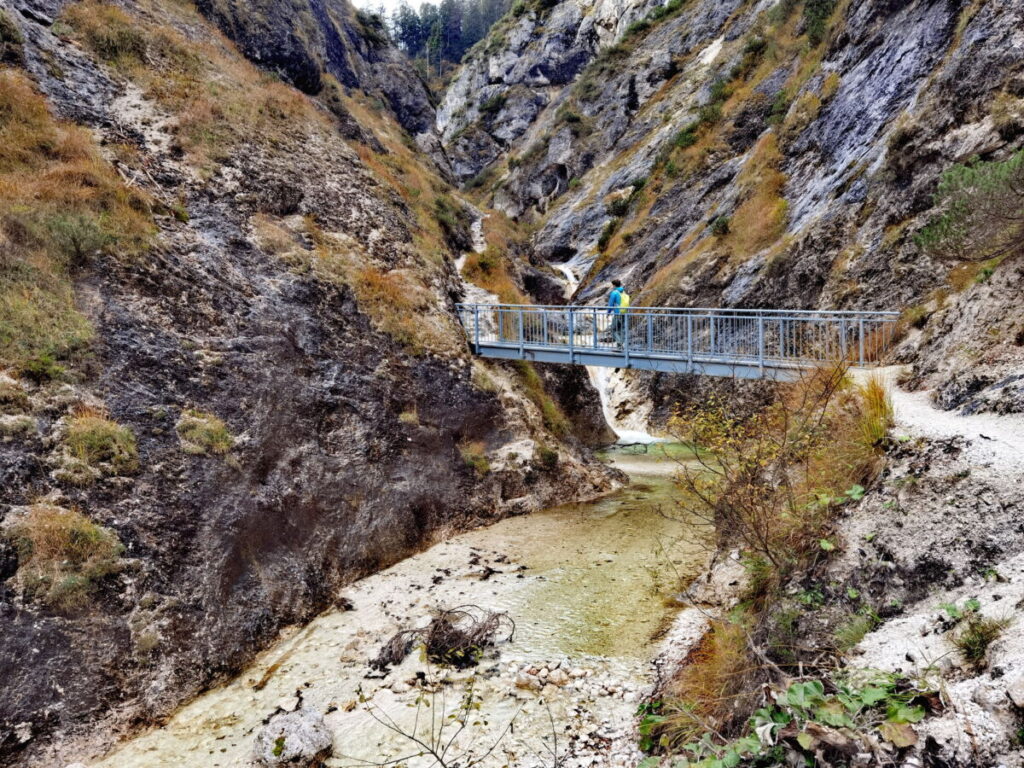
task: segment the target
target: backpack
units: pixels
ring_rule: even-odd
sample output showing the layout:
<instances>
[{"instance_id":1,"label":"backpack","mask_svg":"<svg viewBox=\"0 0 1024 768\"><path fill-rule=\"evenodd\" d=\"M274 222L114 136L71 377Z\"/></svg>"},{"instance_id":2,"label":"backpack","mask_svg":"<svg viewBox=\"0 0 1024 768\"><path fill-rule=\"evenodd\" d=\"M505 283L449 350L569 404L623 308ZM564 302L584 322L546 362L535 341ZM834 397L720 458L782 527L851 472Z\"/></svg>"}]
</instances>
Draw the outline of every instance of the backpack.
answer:
<instances>
[{"instance_id":1,"label":"backpack","mask_svg":"<svg viewBox=\"0 0 1024 768\"><path fill-rule=\"evenodd\" d=\"M623 290L620 293L620 297L619 308L624 310L630 306L630 295Z\"/></svg>"}]
</instances>

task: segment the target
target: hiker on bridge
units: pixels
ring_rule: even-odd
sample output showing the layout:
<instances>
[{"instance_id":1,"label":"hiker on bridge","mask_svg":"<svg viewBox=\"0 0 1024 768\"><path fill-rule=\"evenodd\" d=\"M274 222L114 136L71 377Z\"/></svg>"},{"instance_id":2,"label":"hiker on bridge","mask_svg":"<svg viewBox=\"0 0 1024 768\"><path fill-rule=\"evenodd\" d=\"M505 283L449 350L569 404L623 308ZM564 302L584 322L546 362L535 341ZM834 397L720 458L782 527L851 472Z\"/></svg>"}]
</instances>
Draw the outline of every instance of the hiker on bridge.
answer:
<instances>
[{"instance_id":1,"label":"hiker on bridge","mask_svg":"<svg viewBox=\"0 0 1024 768\"><path fill-rule=\"evenodd\" d=\"M616 344L621 347L623 343L624 331L624 316L631 299L624 289L620 280L614 279L612 283L613 287L608 299L608 313L613 315L611 326L611 335Z\"/></svg>"}]
</instances>

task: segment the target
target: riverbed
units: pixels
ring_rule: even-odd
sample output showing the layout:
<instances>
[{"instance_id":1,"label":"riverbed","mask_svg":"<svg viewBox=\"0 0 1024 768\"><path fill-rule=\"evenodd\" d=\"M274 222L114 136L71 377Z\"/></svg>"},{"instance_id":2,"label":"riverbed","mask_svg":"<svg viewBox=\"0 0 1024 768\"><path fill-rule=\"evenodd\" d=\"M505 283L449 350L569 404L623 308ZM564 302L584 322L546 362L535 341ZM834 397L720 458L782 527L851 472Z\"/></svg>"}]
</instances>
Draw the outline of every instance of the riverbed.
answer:
<instances>
[{"instance_id":1,"label":"riverbed","mask_svg":"<svg viewBox=\"0 0 1024 768\"><path fill-rule=\"evenodd\" d=\"M653 447L646 453L613 452L606 459L630 474L630 485L596 501L561 506L458 535L342 591L339 609L326 612L305 627L289 630L241 676L184 707L164 726L134 738L94 765L106 768L159 768L165 766L248 766L254 738L265 719L280 708L307 707L321 712L334 736L335 755L328 766L380 765L395 760L412 767L434 765L413 739L450 738L456 727L450 717L472 687L474 717L451 746L447 759L460 763L489 754L479 766L553 766L555 753L569 765L634 766L640 757L634 746L633 715L651 676L658 641L677 610L671 597L704 566L704 551L694 530L681 521L671 474L685 451ZM513 640L499 644L477 667L462 672L432 667L417 652L385 674L367 666L398 629L425 625L434 610L464 605L505 612L516 623Z\"/></svg>"}]
</instances>

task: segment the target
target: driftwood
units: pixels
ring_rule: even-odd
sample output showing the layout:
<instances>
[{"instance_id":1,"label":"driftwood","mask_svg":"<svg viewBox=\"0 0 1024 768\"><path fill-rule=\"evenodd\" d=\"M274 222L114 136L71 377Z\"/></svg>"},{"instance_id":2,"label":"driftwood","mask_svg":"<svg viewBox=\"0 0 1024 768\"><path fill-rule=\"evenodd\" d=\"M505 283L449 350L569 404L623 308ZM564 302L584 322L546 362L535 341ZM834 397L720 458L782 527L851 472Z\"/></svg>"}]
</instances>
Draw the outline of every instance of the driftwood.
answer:
<instances>
[{"instance_id":1,"label":"driftwood","mask_svg":"<svg viewBox=\"0 0 1024 768\"><path fill-rule=\"evenodd\" d=\"M477 606L468 605L446 610L439 610L426 627L418 629L404 629L395 634L381 649L377 657L369 663L372 668L382 671L403 661L417 645L423 645L427 659L432 663L462 669L476 665L487 648L512 640L515 630L515 623L506 613L488 611Z\"/></svg>"}]
</instances>

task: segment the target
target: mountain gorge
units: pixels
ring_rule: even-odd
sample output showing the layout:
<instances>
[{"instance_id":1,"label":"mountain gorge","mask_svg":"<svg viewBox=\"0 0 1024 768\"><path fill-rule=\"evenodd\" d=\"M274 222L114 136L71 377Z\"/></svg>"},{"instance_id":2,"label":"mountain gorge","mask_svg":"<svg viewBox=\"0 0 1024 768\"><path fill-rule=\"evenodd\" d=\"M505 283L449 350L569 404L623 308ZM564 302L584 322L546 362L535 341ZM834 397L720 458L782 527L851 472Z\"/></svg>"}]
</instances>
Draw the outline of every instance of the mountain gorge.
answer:
<instances>
[{"instance_id":1,"label":"mountain gorge","mask_svg":"<svg viewBox=\"0 0 1024 768\"><path fill-rule=\"evenodd\" d=\"M169 716L184 702L237 673L287 625L303 624L334 603L339 589L462 529L615 489L623 476L594 459L590 449L614 440L582 369L485 362L471 357L453 307L467 295L518 303L600 303L612 277L625 281L638 305L901 310L901 336L892 361L910 365L904 385L935 390L938 406L966 413L1024 413L1024 263L999 230L961 227L967 253L933 246L953 174L1013 168L1024 145L1024 1L1015 0L520 0L465 57L443 93L435 95L390 40L383 21L340 0L143 0L130 2L0 0L0 684L0 764L62 766ZM656 421L719 385L692 378L623 371L612 404L626 412L648 403Z\"/></svg>"},{"instance_id":2,"label":"mountain gorge","mask_svg":"<svg viewBox=\"0 0 1024 768\"><path fill-rule=\"evenodd\" d=\"M286 624L307 620L331 602L337 587L415 551L446 531L609 489L615 477L593 461L573 430L599 437L607 427L551 399L568 381L545 382L529 367L493 368L470 360L451 304L462 288L452 263L472 245L470 214L450 196L451 188L382 104L339 83L361 77L396 85L396 51L374 55L356 28L352 8L339 4L332 59L298 57L322 67L318 102L254 67L202 16L186 4L3 4L3 178L2 383L2 545L0 754L18 764L49 764L47 737L90 732L101 744L135 721L151 721L248 660ZM284 39L254 35L276 53L266 62L308 89ZM395 116L428 126L409 104L429 104L423 85L413 77L394 103ZM67 561L60 540L94 542ZM228 25L230 8L211 15Z\"/></svg>"}]
</instances>

